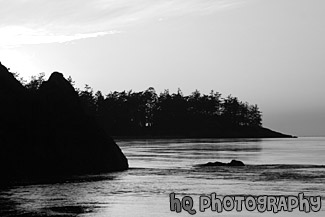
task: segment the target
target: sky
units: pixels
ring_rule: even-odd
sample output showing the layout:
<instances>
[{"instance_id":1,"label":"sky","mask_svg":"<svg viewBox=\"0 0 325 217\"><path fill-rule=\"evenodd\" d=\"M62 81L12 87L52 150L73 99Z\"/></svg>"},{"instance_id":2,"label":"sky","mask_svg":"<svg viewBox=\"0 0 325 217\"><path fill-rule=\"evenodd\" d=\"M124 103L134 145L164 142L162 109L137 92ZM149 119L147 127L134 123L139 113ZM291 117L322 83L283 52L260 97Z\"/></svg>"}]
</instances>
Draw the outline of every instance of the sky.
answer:
<instances>
[{"instance_id":1,"label":"sky","mask_svg":"<svg viewBox=\"0 0 325 217\"><path fill-rule=\"evenodd\" d=\"M153 86L158 93L167 89L175 93L179 87L185 95L190 94L197 89L202 93L208 94L212 90L219 91L224 98L230 94L237 97L242 101L258 105L263 114L263 126L274 130L298 136L325 136L325 36L325 0L141 0L0 0L0 61L13 72L17 72L27 80L44 71L47 77L54 71L62 72L66 77L71 76L78 87L83 88L85 84L90 85L95 91L99 90L106 94L112 91L121 91L125 90L142 91Z\"/></svg>"}]
</instances>

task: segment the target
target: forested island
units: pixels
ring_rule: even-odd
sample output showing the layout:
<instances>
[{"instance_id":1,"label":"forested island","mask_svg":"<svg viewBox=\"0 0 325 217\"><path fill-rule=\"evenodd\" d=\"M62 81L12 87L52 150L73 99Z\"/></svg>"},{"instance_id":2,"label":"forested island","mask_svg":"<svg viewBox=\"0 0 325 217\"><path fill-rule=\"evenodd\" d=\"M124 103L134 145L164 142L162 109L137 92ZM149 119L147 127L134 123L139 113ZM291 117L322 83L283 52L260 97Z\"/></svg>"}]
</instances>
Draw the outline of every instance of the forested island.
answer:
<instances>
[{"instance_id":1,"label":"forested island","mask_svg":"<svg viewBox=\"0 0 325 217\"><path fill-rule=\"evenodd\" d=\"M242 102L236 97L230 96L223 98L220 93L212 91L209 95L202 94L197 90L185 97L179 89L176 93L171 93L167 90L159 94L151 87L144 91L138 92L127 91L109 93L105 96L99 91L95 92L87 84L83 90L74 87L74 83L70 76L67 80L60 72L53 72L47 81L44 73L34 76L27 82L16 73L12 72L0 63L0 149L0 169L4 177L0 183L9 179L15 180L22 177L46 177L50 176L119 171L128 169L128 161L118 146L110 136L117 138L243 138L292 137L262 127L262 115L257 105Z\"/></svg>"},{"instance_id":2,"label":"forested island","mask_svg":"<svg viewBox=\"0 0 325 217\"><path fill-rule=\"evenodd\" d=\"M84 89L75 88L83 109L88 116L94 117L99 125L110 135L116 138L260 138L293 137L262 127L262 113L256 104L252 105L246 102L242 102L236 97L230 95L224 98L219 92L211 91L209 95L201 94L197 89L190 95L183 95L182 91L178 89L177 93L171 93L167 90L158 94L152 86L146 90L138 92L128 91L116 92L111 92L105 95L100 91L95 92L89 85L85 85ZM31 92L36 92L43 85L45 74L42 73L37 76L33 76L29 82L27 82L16 74L14 74L24 87ZM67 80L74 86L74 82L70 76Z\"/></svg>"}]
</instances>

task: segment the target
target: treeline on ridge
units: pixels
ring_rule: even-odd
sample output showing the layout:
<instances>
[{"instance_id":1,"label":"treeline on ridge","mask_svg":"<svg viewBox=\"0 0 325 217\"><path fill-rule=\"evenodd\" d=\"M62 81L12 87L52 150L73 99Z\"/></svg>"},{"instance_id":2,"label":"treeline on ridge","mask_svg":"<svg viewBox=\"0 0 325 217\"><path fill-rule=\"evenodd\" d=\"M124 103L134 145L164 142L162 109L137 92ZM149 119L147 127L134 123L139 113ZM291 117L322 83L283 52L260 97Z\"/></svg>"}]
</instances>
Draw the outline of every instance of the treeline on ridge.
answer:
<instances>
[{"instance_id":1,"label":"treeline on ridge","mask_svg":"<svg viewBox=\"0 0 325 217\"><path fill-rule=\"evenodd\" d=\"M75 88L78 93L81 102L84 109L88 115L95 117L100 124L110 135L117 136L139 136L143 135L162 136L201 136L222 135L227 131L236 129L253 128L260 128L262 125L262 115L257 105L250 105L249 103L240 101L238 98L230 95L223 99L219 92L211 91L209 95L203 94L196 90L188 96L183 95L180 89L175 93L170 93L167 89L158 95L153 87L151 87L144 91L136 92L131 91L114 92L104 95L99 91L95 92L87 84L83 90ZM26 88L31 91L36 91L44 80L45 73L42 73L37 76L33 76L29 82L19 79ZM75 84L69 76L68 81L73 85Z\"/></svg>"}]
</instances>

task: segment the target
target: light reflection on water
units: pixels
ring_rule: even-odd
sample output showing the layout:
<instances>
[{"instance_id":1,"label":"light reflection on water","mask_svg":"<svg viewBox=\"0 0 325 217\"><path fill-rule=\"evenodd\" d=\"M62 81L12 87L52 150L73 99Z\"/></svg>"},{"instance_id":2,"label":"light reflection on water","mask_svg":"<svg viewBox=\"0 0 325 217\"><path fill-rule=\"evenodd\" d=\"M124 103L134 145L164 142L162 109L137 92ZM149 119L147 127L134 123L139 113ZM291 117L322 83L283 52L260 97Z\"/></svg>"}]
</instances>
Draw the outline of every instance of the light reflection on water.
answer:
<instances>
[{"instance_id":1,"label":"light reflection on water","mask_svg":"<svg viewBox=\"0 0 325 217\"><path fill-rule=\"evenodd\" d=\"M324 201L325 193L325 167L316 165L325 165L325 138L300 138L298 139L265 139L261 140L251 139L193 139L171 140L121 140L117 142L129 160L130 170L116 173L74 177L58 180L50 184L17 185L0 190L0 216L58 216L139 216L191 216L184 211L180 214L169 212L169 193L175 192L178 196L190 194L197 203L200 195L215 192L219 195L237 194L254 195L266 194L279 195L295 195L303 191L312 196L321 195ZM219 167L201 168L194 165L215 161L228 162L232 159L243 160L248 166L241 168L229 168ZM273 213L225 212L222 215L231 216L273 215ZM299 212L288 213L284 212L276 216L305 216ZM199 212L195 216L212 216L221 215L207 210L204 214ZM311 213L307 216L325 216L325 206L320 213Z\"/></svg>"}]
</instances>

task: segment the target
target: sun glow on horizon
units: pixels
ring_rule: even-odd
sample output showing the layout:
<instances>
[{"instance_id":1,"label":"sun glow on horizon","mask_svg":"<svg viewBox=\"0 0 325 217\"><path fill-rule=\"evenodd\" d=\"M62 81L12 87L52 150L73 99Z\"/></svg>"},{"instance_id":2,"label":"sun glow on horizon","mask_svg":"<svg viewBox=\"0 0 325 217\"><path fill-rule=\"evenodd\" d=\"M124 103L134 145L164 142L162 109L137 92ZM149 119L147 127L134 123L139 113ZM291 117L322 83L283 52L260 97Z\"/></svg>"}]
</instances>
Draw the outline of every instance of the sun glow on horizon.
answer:
<instances>
[{"instance_id":1,"label":"sun glow on horizon","mask_svg":"<svg viewBox=\"0 0 325 217\"><path fill-rule=\"evenodd\" d=\"M23 52L17 51L18 50L6 49L2 49L4 50L0 50L0 60L2 64L3 65L10 69L10 72L17 73L18 73L20 78L21 77L25 79L25 80L29 80L31 76L34 76L42 72L42 67L40 61L34 56L36 55L28 55Z\"/></svg>"}]
</instances>

